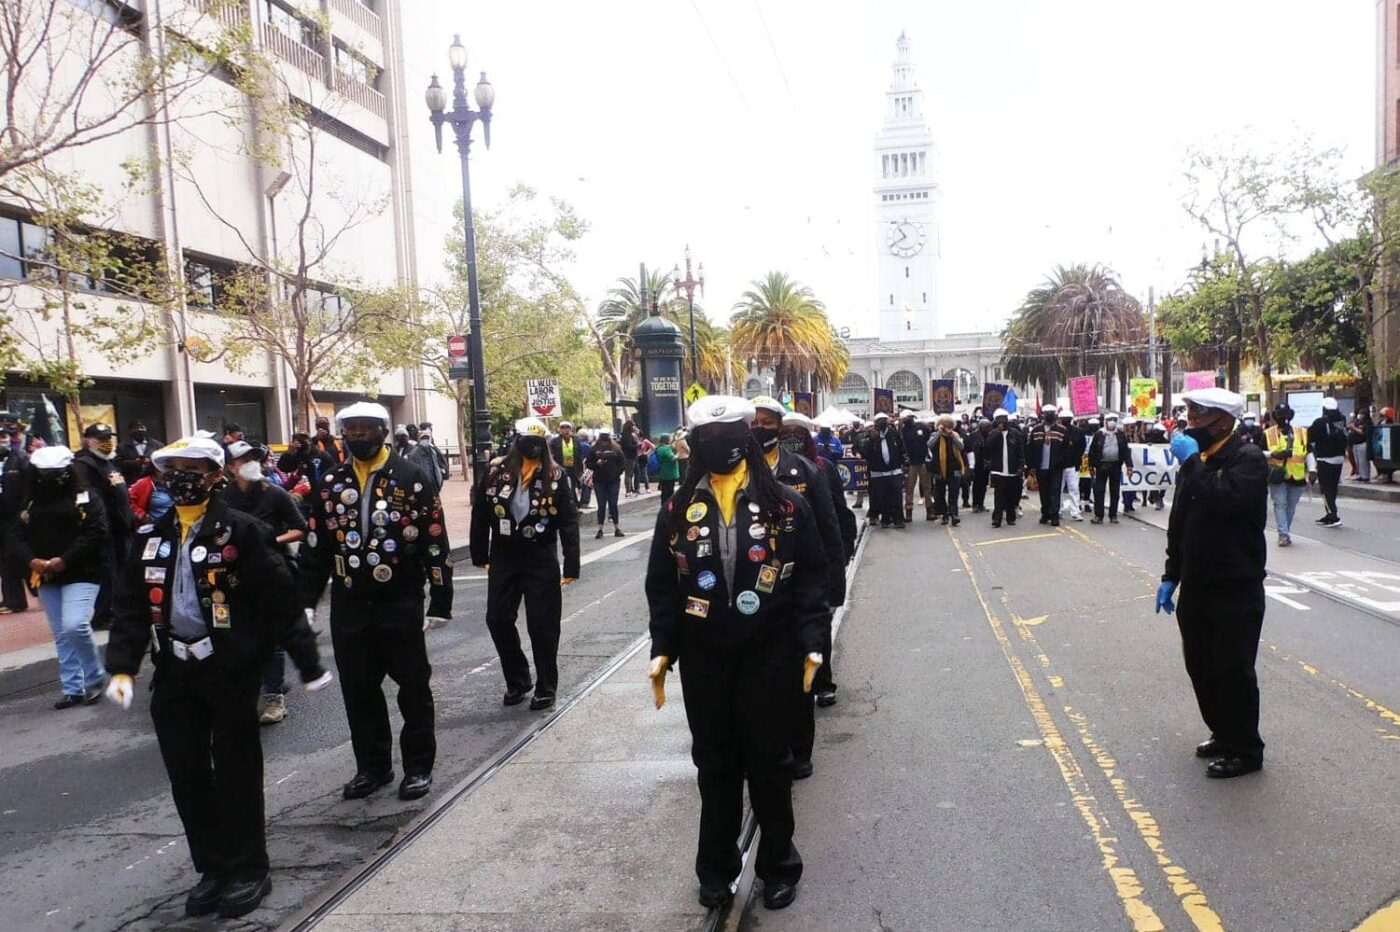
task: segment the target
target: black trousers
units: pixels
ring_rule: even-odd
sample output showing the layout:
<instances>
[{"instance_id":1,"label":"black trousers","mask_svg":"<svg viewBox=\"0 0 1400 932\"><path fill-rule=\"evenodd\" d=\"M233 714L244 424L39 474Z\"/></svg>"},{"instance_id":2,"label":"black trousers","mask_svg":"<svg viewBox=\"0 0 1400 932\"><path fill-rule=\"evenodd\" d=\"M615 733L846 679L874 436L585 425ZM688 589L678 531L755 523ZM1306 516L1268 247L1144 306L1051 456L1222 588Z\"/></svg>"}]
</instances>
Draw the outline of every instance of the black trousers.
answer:
<instances>
[{"instance_id":1,"label":"black trousers","mask_svg":"<svg viewBox=\"0 0 1400 932\"><path fill-rule=\"evenodd\" d=\"M1100 519L1104 517L1104 494L1106 486L1109 492L1108 507L1108 514L1113 517L1117 517L1122 478L1122 468L1115 466L1105 466L1096 470L1093 479L1093 497L1095 517Z\"/></svg>"},{"instance_id":2,"label":"black trousers","mask_svg":"<svg viewBox=\"0 0 1400 932\"><path fill-rule=\"evenodd\" d=\"M1338 515L1337 500L1338 490L1341 480L1343 469L1343 464L1334 464L1323 462L1316 462L1319 484L1324 498L1326 514L1334 516Z\"/></svg>"},{"instance_id":3,"label":"black trousers","mask_svg":"<svg viewBox=\"0 0 1400 932\"><path fill-rule=\"evenodd\" d=\"M959 490L961 479L961 473L950 473L949 478L945 479L935 476L934 483L935 497L935 506L938 513L954 518L958 517L959 495Z\"/></svg>"},{"instance_id":4,"label":"black trousers","mask_svg":"<svg viewBox=\"0 0 1400 932\"><path fill-rule=\"evenodd\" d=\"M977 509L985 508L986 494L990 477L990 468L975 467L972 489L972 508Z\"/></svg>"},{"instance_id":5,"label":"black trousers","mask_svg":"<svg viewBox=\"0 0 1400 932\"><path fill-rule=\"evenodd\" d=\"M534 689L537 696L556 695L558 675L557 658L561 627L562 599L559 564L547 557L524 561L507 558L504 554L493 553L488 577L486 622L500 660L507 689L518 692L528 691L532 684L530 666L522 649L516 622L522 597L525 605L527 631L530 637L535 667Z\"/></svg>"},{"instance_id":6,"label":"black trousers","mask_svg":"<svg viewBox=\"0 0 1400 932\"><path fill-rule=\"evenodd\" d=\"M1060 506L1063 483L1063 471L1058 469L1043 470L1037 468L1036 473L1039 486L1039 494L1041 510L1043 520L1058 523L1060 519Z\"/></svg>"},{"instance_id":7,"label":"black trousers","mask_svg":"<svg viewBox=\"0 0 1400 932\"><path fill-rule=\"evenodd\" d=\"M332 599L330 626L341 691L344 698L358 773L383 774L392 771L392 732L382 683L387 675L398 686L397 701L403 720L400 743L404 774L430 774L434 766L436 750L433 697L430 685L431 672L423 631L423 605L421 596L389 601L369 601L335 589Z\"/></svg>"},{"instance_id":8,"label":"black trousers","mask_svg":"<svg viewBox=\"0 0 1400 932\"><path fill-rule=\"evenodd\" d=\"M899 475L884 477L873 477L869 480L870 502L868 514L872 520L878 516L882 524L887 524L892 521L896 524L903 524L905 520L902 501L903 489L903 478Z\"/></svg>"},{"instance_id":9,"label":"black trousers","mask_svg":"<svg viewBox=\"0 0 1400 932\"><path fill-rule=\"evenodd\" d=\"M185 832L195 870L237 880L258 879L269 870L265 833L262 750L257 710L260 671L255 667L233 674L221 670L211 662L179 661L172 656L159 659L151 701L151 713L174 799Z\"/></svg>"},{"instance_id":10,"label":"black trousers","mask_svg":"<svg viewBox=\"0 0 1400 932\"><path fill-rule=\"evenodd\" d=\"M829 612L827 623L824 630L823 651L824 662L815 673L812 688L813 694L825 691L833 692L838 688L834 682L833 667L833 653L834 647L833 640L832 617L833 613Z\"/></svg>"},{"instance_id":11,"label":"black trousers","mask_svg":"<svg viewBox=\"0 0 1400 932\"><path fill-rule=\"evenodd\" d=\"M25 579L27 572L21 567L16 567L13 561L8 560L4 555L0 555L0 570L4 570L0 577L0 598L3 598L3 605L14 612L21 612L26 610L28 606L28 600L25 585Z\"/></svg>"},{"instance_id":12,"label":"black trousers","mask_svg":"<svg viewBox=\"0 0 1400 932\"><path fill-rule=\"evenodd\" d=\"M687 719L692 736L692 758L698 771L701 811L696 869L702 887L728 886L740 873L738 842L741 825L745 782L762 833L756 861L756 875L768 882L798 882L802 873L802 861L792 841L794 826L790 776L785 766L790 746L792 702L783 701L782 692L790 692L794 651L793 640L782 630L758 635L734 650L716 650L687 638L680 655L680 676Z\"/></svg>"},{"instance_id":13,"label":"black trousers","mask_svg":"<svg viewBox=\"0 0 1400 932\"><path fill-rule=\"evenodd\" d=\"M112 604L115 582L120 577L124 567L128 542L124 540L119 542L114 540L111 552L106 565L95 604L91 625L94 630L107 630L111 628L112 620Z\"/></svg>"},{"instance_id":14,"label":"black trousers","mask_svg":"<svg viewBox=\"0 0 1400 932\"><path fill-rule=\"evenodd\" d=\"M1210 585L1181 585L1177 608L1177 619L1182 638L1185 663L1203 719L1212 736L1232 754L1261 760L1265 746L1258 729L1260 701L1255 666L1265 607L1263 581L1234 581Z\"/></svg>"},{"instance_id":15,"label":"black trousers","mask_svg":"<svg viewBox=\"0 0 1400 932\"><path fill-rule=\"evenodd\" d=\"M1022 489L1022 480L1020 476L995 475L990 478L994 484L994 503L992 515L993 522L1000 522L1004 516L1008 523L1016 522Z\"/></svg>"}]
</instances>

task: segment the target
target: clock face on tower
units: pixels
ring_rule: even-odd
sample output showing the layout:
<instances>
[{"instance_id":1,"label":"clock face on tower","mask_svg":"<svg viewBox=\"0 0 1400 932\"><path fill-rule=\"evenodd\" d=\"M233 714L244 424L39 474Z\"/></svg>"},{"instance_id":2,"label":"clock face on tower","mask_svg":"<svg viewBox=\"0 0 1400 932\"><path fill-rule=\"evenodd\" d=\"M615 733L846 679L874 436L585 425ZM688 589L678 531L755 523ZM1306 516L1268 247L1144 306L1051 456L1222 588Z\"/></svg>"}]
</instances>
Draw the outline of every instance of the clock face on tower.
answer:
<instances>
[{"instance_id":1,"label":"clock face on tower","mask_svg":"<svg viewBox=\"0 0 1400 932\"><path fill-rule=\"evenodd\" d=\"M903 258L909 258L921 253L926 240L926 232L923 224L906 219L890 222L890 228L887 237L887 245L893 255Z\"/></svg>"}]
</instances>

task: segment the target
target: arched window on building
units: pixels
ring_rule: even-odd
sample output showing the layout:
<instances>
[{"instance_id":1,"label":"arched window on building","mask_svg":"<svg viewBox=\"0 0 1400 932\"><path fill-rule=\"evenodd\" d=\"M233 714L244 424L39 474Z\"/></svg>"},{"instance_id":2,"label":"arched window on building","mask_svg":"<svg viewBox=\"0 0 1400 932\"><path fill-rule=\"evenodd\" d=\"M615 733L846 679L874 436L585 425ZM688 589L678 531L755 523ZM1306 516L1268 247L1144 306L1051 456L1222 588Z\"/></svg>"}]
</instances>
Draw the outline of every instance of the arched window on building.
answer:
<instances>
[{"instance_id":1,"label":"arched window on building","mask_svg":"<svg viewBox=\"0 0 1400 932\"><path fill-rule=\"evenodd\" d=\"M853 413L860 413L868 410L871 402L869 384L865 378L855 372L848 372L837 390L834 394L835 402L838 406L851 409Z\"/></svg>"},{"instance_id":2,"label":"arched window on building","mask_svg":"<svg viewBox=\"0 0 1400 932\"><path fill-rule=\"evenodd\" d=\"M751 399L763 393L763 384L761 380L757 378L750 378L745 382L744 391L744 397Z\"/></svg>"},{"instance_id":3,"label":"arched window on building","mask_svg":"<svg viewBox=\"0 0 1400 932\"><path fill-rule=\"evenodd\" d=\"M887 379L885 387L893 391L896 404L901 404L921 409L924 403L924 397L923 380L916 374L905 370L901 370L894 373Z\"/></svg>"}]
</instances>

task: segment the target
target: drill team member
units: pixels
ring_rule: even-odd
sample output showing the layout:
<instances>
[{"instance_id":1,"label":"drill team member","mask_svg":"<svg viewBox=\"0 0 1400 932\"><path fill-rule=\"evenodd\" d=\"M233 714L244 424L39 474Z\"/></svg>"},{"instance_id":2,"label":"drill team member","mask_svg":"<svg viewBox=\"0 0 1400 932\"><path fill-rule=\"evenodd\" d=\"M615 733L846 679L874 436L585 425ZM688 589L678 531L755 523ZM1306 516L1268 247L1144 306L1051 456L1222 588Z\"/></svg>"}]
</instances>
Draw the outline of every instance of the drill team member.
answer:
<instances>
[{"instance_id":1,"label":"drill team member","mask_svg":"<svg viewBox=\"0 0 1400 932\"><path fill-rule=\"evenodd\" d=\"M906 411L901 418L900 438L908 460L908 466L905 478L904 503L904 521L912 521L916 489L922 498L927 521L934 520L935 510L931 496L930 470L927 464L928 446L930 432L925 425L916 423L913 411Z\"/></svg>"},{"instance_id":2,"label":"drill team member","mask_svg":"<svg viewBox=\"0 0 1400 932\"><path fill-rule=\"evenodd\" d=\"M356 760L356 775L342 788L345 799L364 798L393 780L391 730L382 684L386 675L398 685L397 702L404 721L400 739L404 776L398 789L400 799L418 799L430 791L435 758L434 707L424 633L431 622L448 623L453 594L448 541L440 501L420 469L385 446L392 427L388 411L378 403L358 402L338 412L336 420L350 457L324 478L314 499L300 575L303 607L314 608L333 573L330 619L333 646ZM426 620L422 606L425 581L431 588Z\"/></svg>"},{"instance_id":3,"label":"drill team member","mask_svg":"<svg viewBox=\"0 0 1400 932\"><path fill-rule=\"evenodd\" d=\"M541 419L530 417L515 422L515 439L508 455L493 461L484 481L477 484L471 515L470 550L474 566L488 567L486 622L501 661L506 687L503 703L508 707L520 703L533 687L530 710L548 709L555 701L558 679L557 659L562 609L561 586L572 584L579 577L579 536L576 502L564 470L553 462L547 443L547 430ZM535 664L535 679L532 685L529 664L521 648L516 618L523 597ZM562 576L555 549L562 544L564 562Z\"/></svg>"},{"instance_id":4,"label":"drill team member","mask_svg":"<svg viewBox=\"0 0 1400 932\"><path fill-rule=\"evenodd\" d=\"M961 523L958 512L959 487L967 471L962 439L955 429L956 423L952 415L940 415L937 432L927 443L929 454L929 468L934 477L936 509L941 513L941 524L957 526Z\"/></svg>"},{"instance_id":5,"label":"drill team member","mask_svg":"<svg viewBox=\"0 0 1400 932\"><path fill-rule=\"evenodd\" d=\"M763 454L765 462L779 481L803 496L812 511L826 560L826 602L829 608L821 652L826 659L831 657L831 612L845 601L844 551L833 499L834 492L820 468L799 453L782 449L778 440L787 411L780 402L770 396L757 396L750 402L756 409L751 431ZM813 774L812 755L815 737L815 708L810 684L804 689L804 654L795 643L792 654L791 697L794 706L793 779L806 779Z\"/></svg>"},{"instance_id":6,"label":"drill team member","mask_svg":"<svg viewBox=\"0 0 1400 932\"><path fill-rule=\"evenodd\" d=\"M186 911L191 917L216 912L231 918L251 912L271 890L265 835L262 755L257 708L261 667L276 643L284 646L295 661L308 691L319 690L332 680L320 665L315 639L296 605L294 581L265 524L210 497L225 457L219 443L211 438L192 437L169 444L151 456L176 504L159 523L139 526L118 593L106 659L111 678L107 696L127 710L143 653L150 649L154 668L150 711L196 872L203 876L187 895Z\"/></svg>"},{"instance_id":7,"label":"drill team member","mask_svg":"<svg viewBox=\"0 0 1400 932\"><path fill-rule=\"evenodd\" d=\"M1008 412L999 408L994 413L995 428L986 440L983 447L988 463L989 475L993 484L994 502L992 516L992 528L1000 528L1004 516L1008 526L1015 526L1021 495L1021 479L1025 463L1024 439L1019 429L1011 425Z\"/></svg>"},{"instance_id":8,"label":"drill team member","mask_svg":"<svg viewBox=\"0 0 1400 932\"><path fill-rule=\"evenodd\" d=\"M104 424L91 424L84 431L83 449L74 455L72 467L88 490L102 500L108 528L110 553L105 563L106 569L92 619L92 627L98 631L111 627L114 581L121 577L128 553L134 522L126 481L115 462L115 441L112 428Z\"/></svg>"},{"instance_id":9,"label":"drill team member","mask_svg":"<svg viewBox=\"0 0 1400 932\"><path fill-rule=\"evenodd\" d=\"M860 453L868 464L870 502L868 514L872 522L878 514L881 528L893 526L900 529L906 528L901 500L901 482L906 462L905 452L899 433L890 426L888 414L881 412L876 414L874 421L862 441Z\"/></svg>"},{"instance_id":10,"label":"drill team member","mask_svg":"<svg viewBox=\"0 0 1400 932\"><path fill-rule=\"evenodd\" d=\"M795 641L806 658L806 688L822 663L823 629L827 624L825 557L810 508L800 494L776 481L749 429L755 411L748 400L710 395L690 407L692 466L686 482L659 515L646 576L652 642L650 676L656 708L664 705L666 672L677 660L702 803L696 864L702 906L724 904L741 867L737 843L743 811L744 779L761 832L755 872L764 882L764 905L774 910L794 901L803 863L792 841L794 826L790 777L784 765L791 732L790 704L785 696Z\"/></svg>"},{"instance_id":11,"label":"drill team member","mask_svg":"<svg viewBox=\"0 0 1400 932\"><path fill-rule=\"evenodd\" d=\"M1104 492L1108 492L1108 515L1111 524L1118 524L1117 514L1122 481L1130 464L1130 450L1126 436L1118 431L1118 416L1110 412L1105 418L1105 426L1095 432L1089 448L1088 459L1093 476L1093 498L1094 516L1090 523L1102 524L1104 517Z\"/></svg>"},{"instance_id":12,"label":"drill team member","mask_svg":"<svg viewBox=\"0 0 1400 932\"><path fill-rule=\"evenodd\" d=\"M1186 665L1210 738L1195 749L1198 757L1213 759L1206 772L1209 777L1230 779L1262 768L1264 743L1259 733L1259 695L1255 665L1265 608L1266 506L1268 466L1263 451L1234 433L1235 419L1243 409L1242 397L1219 387L1185 392L1189 430L1174 433L1170 446L1180 465L1169 520L1166 564L1157 595L1157 611L1176 612ZM1173 606L1172 595L1181 586L1179 605Z\"/></svg>"},{"instance_id":13,"label":"drill team member","mask_svg":"<svg viewBox=\"0 0 1400 932\"><path fill-rule=\"evenodd\" d=\"M1077 450L1072 450L1065 428L1058 423L1057 406L1047 405L1042 408L1042 422L1032 429L1028 439L1026 452L1027 468L1034 470L1038 482L1041 511L1040 524L1060 525L1060 504L1065 468L1072 457L1076 464L1078 460Z\"/></svg>"}]
</instances>

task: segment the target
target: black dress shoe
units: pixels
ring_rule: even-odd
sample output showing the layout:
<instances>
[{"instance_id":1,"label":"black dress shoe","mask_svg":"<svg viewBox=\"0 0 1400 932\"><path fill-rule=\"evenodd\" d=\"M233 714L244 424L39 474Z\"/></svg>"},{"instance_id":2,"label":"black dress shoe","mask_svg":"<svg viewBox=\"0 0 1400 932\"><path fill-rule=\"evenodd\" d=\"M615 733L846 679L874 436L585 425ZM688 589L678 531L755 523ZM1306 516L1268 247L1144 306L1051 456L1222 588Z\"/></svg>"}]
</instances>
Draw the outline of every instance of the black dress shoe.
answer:
<instances>
[{"instance_id":1,"label":"black dress shoe","mask_svg":"<svg viewBox=\"0 0 1400 932\"><path fill-rule=\"evenodd\" d=\"M527 695L533 687L529 685L520 690L507 690L503 697L503 705L508 706L512 706L517 705L524 701Z\"/></svg>"},{"instance_id":2,"label":"black dress shoe","mask_svg":"<svg viewBox=\"0 0 1400 932\"><path fill-rule=\"evenodd\" d=\"M358 773L343 787L343 799L350 800L364 798L370 795L393 780L394 773L390 770L382 774Z\"/></svg>"},{"instance_id":3,"label":"black dress shoe","mask_svg":"<svg viewBox=\"0 0 1400 932\"><path fill-rule=\"evenodd\" d=\"M708 909L712 909L722 906L732 898L733 894L728 886L716 887L701 886L698 899L700 904Z\"/></svg>"},{"instance_id":4,"label":"black dress shoe","mask_svg":"<svg viewBox=\"0 0 1400 932\"><path fill-rule=\"evenodd\" d=\"M1015 526L1017 520L1013 519L1007 519L1006 523L1008 527L1009 526Z\"/></svg>"},{"instance_id":5,"label":"black dress shoe","mask_svg":"<svg viewBox=\"0 0 1400 932\"><path fill-rule=\"evenodd\" d=\"M83 704L84 700L84 696L80 694L76 695L64 694L62 698L53 704L54 710L63 710Z\"/></svg>"},{"instance_id":6,"label":"black dress shoe","mask_svg":"<svg viewBox=\"0 0 1400 932\"><path fill-rule=\"evenodd\" d=\"M1211 762L1207 769L1207 776L1216 779L1226 779L1242 776L1262 769L1262 760L1237 756L1229 756Z\"/></svg>"},{"instance_id":7,"label":"black dress shoe","mask_svg":"<svg viewBox=\"0 0 1400 932\"><path fill-rule=\"evenodd\" d=\"M425 774L406 774L399 786L398 795L401 800L411 800L418 799L428 794L432 784L432 776L430 772Z\"/></svg>"},{"instance_id":8,"label":"black dress shoe","mask_svg":"<svg viewBox=\"0 0 1400 932\"><path fill-rule=\"evenodd\" d=\"M763 897L764 907L770 910L777 910L785 908L795 901L797 889L796 884L781 882L769 883L765 882Z\"/></svg>"},{"instance_id":9,"label":"black dress shoe","mask_svg":"<svg viewBox=\"0 0 1400 932\"><path fill-rule=\"evenodd\" d=\"M226 884L223 878L211 873L206 873L196 885L188 892L185 907L186 915L192 917L204 916L216 911Z\"/></svg>"},{"instance_id":10,"label":"black dress shoe","mask_svg":"<svg viewBox=\"0 0 1400 932\"><path fill-rule=\"evenodd\" d=\"M803 780L811 777L814 772L814 767L811 761L807 760L808 761L794 762L792 766L792 780Z\"/></svg>"},{"instance_id":11,"label":"black dress shoe","mask_svg":"<svg viewBox=\"0 0 1400 932\"><path fill-rule=\"evenodd\" d=\"M1050 524L1050 518L1042 516L1039 520L1039 524Z\"/></svg>"},{"instance_id":12,"label":"black dress shoe","mask_svg":"<svg viewBox=\"0 0 1400 932\"><path fill-rule=\"evenodd\" d=\"M555 701L555 696L551 694L540 695L538 693L532 697L529 706L530 710L537 711L547 709L553 706Z\"/></svg>"},{"instance_id":13,"label":"black dress shoe","mask_svg":"<svg viewBox=\"0 0 1400 932\"><path fill-rule=\"evenodd\" d=\"M220 916L226 918L240 917L249 913L258 907L263 899L271 892L272 886L270 875L264 874L260 878L230 882L225 887L219 901L218 910Z\"/></svg>"},{"instance_id":14,"label":"black dress shoe","mask_svg":"<svg viewBox=\"0 0 1400 932\"><path fill-rule=\"evenodd\" d=\"M1211 759L1227 756L1227 752L1214 737L1198 744L1195 750L1195 755L1200 758Z\"/></svg>"},{"instance_id":15,"label":"black dress shoe","mask_svg":"<svg viewBox=\"0 0 1400 932\"><path fill-rule=\"evenodd\" d=\"M837 701L837 697L836 690L827 690L819 691L816 696L816 703L818 707L829 707L835 705Z\"/></svg>"},{"instance_id":16,"label":"black dress shoe","mask_svg":"<svg viewBox=\"0 0 1400 932\"><path fill-rule=\"evenodd\" d=\"M955 527L960 525L960 517L953 517L951 520L951 525Z\"/></svg>"},{"instance_id":17,"label":"black dress shoe","mask_svg":"<svg viewBox=\"0 0 1400 932\"><path fill-rule=\"evenodd\" d=\"M994 528L1000 528L1002 525L1001 521L994 520L991 525Z\"/></svg>"},{"instance_id":18,"label":"black dress shoe","mask_svg":"<svg viewBox=\"0 0 1400 932\"><path fill-rule=\"evenodd\" d=\"M104 693L104 686L100 685L85 689L84 693L81 699L83 705L92 705L100 701Z\"/></svg>"}]
</instances>

